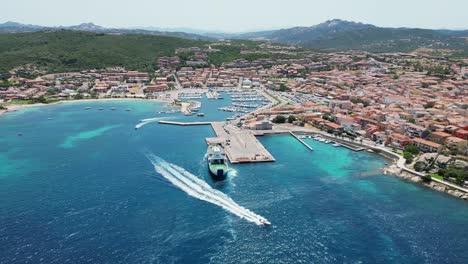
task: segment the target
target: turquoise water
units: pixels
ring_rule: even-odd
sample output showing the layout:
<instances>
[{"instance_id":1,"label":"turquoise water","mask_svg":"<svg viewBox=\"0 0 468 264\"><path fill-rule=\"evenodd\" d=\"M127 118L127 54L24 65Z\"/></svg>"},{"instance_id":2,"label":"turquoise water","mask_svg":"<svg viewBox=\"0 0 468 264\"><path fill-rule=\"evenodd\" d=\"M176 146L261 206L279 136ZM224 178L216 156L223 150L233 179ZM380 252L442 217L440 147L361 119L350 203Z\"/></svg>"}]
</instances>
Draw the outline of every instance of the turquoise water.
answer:
<instances>
[{"instance_id":1,"label":"turquoise water","mask_svg":"<svg viewBox=\"0 0 468 264\"><path fill-rule=\"evenodd\" d=\"M310 140L306 140L316 151L310 151L290 136L267 136L258 138L278 161L273 163L233 165L235 172L224 184L211 181L204 159L206 148L204 138L215 135L209 126L181 127L150 123L137 130L133 129L141 118L162 117L177 121L190 120L222 120L231 114L215 110L230 100L210 101L203 99L205 118L178 114L156 115L165 106L161 103L144 101L75 103L42 107L0 116L0 263L334 263L468 263L468 207L467 203L381 173L380 169L386 161L370 153L359 153ZM241 205L266 218L274 224L266 229L244 220L215 205L189 196L157 173L147 156L149 152L194 174Z\"/></svg>"}]
</instances>

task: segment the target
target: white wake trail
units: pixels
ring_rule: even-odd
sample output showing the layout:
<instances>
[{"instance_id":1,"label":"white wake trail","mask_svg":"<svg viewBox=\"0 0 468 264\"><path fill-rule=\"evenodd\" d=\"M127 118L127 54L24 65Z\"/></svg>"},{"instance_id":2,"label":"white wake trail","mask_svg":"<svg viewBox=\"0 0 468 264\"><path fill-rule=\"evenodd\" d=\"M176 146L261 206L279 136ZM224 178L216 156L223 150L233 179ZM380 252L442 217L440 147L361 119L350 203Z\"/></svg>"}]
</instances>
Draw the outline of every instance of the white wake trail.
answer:
<instances>
[{"instance_id":1,"label":"white wake trail","mask_svg":"<svg viewBox=\"0 0 468 264\"><path fill-rule=\"evenodd\" d=\"M204 181L180 167L169 163L160 158L153 155L148 155L148 158L152 163L156 171L173 184L191 196L204 201L217 205L239 217L251 222L261 225L267 221L265 218L237 204L229 197L225 194L219 191L214 189Z\"/></svg>"}]
</instances>

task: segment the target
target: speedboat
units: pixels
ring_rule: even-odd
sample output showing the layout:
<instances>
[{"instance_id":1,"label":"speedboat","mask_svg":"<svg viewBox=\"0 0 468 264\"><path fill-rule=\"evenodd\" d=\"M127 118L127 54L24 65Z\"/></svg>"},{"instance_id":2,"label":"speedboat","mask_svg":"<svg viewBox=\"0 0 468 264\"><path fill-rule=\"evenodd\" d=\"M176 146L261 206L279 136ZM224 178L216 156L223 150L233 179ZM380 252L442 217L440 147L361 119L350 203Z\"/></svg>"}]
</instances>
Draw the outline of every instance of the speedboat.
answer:
<instances>
[{"instance_id":1,"label":"speedboat","mask_svg":"<svg viewBox=\"0 0 468 264\"><path fill-rule=\"evenodd\" d=\"M271 224L268 220L264 219L260 219L260 221L259 219L260 223L266 226L272 225Z\"/></svg>"}]
</instances>

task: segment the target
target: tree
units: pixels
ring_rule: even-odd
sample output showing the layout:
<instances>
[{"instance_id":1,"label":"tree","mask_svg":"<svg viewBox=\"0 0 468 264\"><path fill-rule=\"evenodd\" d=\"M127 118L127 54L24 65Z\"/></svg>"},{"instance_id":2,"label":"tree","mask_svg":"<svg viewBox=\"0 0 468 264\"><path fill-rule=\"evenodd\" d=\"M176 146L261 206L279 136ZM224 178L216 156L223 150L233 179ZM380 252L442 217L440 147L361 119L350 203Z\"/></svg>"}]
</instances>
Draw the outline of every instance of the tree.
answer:
<instances>
[{"instance_id":1,"label":"tree","mask_svg":"<svg viewBox=\"0 0 468 264\"><path fill-rule=\"evenodd\" d=\"M404 150L404 152L406 152L410 153L414 155L418 155L420 151L416 146L412 145L407 145Z\"/></svg>"},{"instance_id":2,"label":"tree","mask_svg":"<svg viewBox=\"0 0 468 264\"><path fill-rule=\"evenodd\" d=\"M84 98L82 94L81 93L77 93L76 96L75 94L73 98L76 100L80 100Z\"/></svg>"},{"instance_id":3,"label":"tree","mask_svg":"<svg viewBox=\"0 0 468 264\"><path fill-rule=\"evenodd\" d=\"M273 119L273 123L284 123L286 122L286 118L282 115L278 115Z\"/></svg>"},{"instance_id":4,"label":"tree","mask_svg":"<svg viewBox=\"0 0 468 264\"><path fill-rule=\"evenodd\" d=\"M403 156L406 160L406 164L408 164L412 163L413 159L413 154L409 152L403 152Z\"/></svg>"},{"instance_id":5,"label":"tree","mask_svg":"<svg viewBox=\"0 0 468 264\"><path fill-rule=\"evenodd\" d=\"M297 120L295 116L291 115L289 115L288 119L288 123L292 123Z\"/></svg>"},{"instance_id":6,"label":"tree","mask_svg":"<svg viewBox=\"0 0 468 264\"><path fill-rule=\"evenodd\" d=\"M432 181L432 177L428 174L425 175L421 177L424 183L425 181L427 183Z\"/></svg>"},{"instance_id":7,"label":"tree","mask_svg":"<svg viewBox=\"0 0 468 264\"><path fill-rule=\"evenodd\" d=\"M424 162L420 161L416 162L414 165L414 169L419 172L423 170L425 167L426 166Z\"/></svg>"},{"instance_id":8,"label":"tree","mask_svg":"<svg viewBox=\"0 0 468 264\"><path fill-rule=\"evenodd\" d=\"M290 90L285 84L281 83L278 90L281 91L289 91Z\"/></svg>"}]
</instances>

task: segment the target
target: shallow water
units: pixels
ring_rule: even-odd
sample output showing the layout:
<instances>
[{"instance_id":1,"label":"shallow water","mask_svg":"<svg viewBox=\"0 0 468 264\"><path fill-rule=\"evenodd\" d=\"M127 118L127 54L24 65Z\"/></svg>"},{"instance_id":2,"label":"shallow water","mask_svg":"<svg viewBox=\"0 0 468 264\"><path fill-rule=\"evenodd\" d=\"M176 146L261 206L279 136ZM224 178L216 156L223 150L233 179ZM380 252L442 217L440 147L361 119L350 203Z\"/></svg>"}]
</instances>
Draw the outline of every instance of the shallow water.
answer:
<instances>
[{"instance_id":1,"label":"shallow water","mask_svg":"<svg viewBox=\"0 0 468 264\"><path fill-rule=\"evenodd\" d=\"M137 131L133 127L143 118L166 117L172 120L222 120L232 114L216 111L218 107L228 104L230 100L210 101L203 99L205 118L178 114L156 115L165 106L161 103L136 101L77 103L49 106L5 115L0 118L0 263L282 263L468 263L466 247L468 240L468 203L381 173L385 160L373 154L356 152L306 139L316 151L310 151L290 136L268 136L258 138L277 159L275 163L233 165L234 172L226 183L214 183L210 178L204 159L206 148L204 138L215 135L210 126L182 127L149 123ZM273 225L267 228L257 226L213 204L189 196L160 175L145 155L149 152L188 171L230 197L238 204L270 220Z\"/></svg>"}]
</instances>

